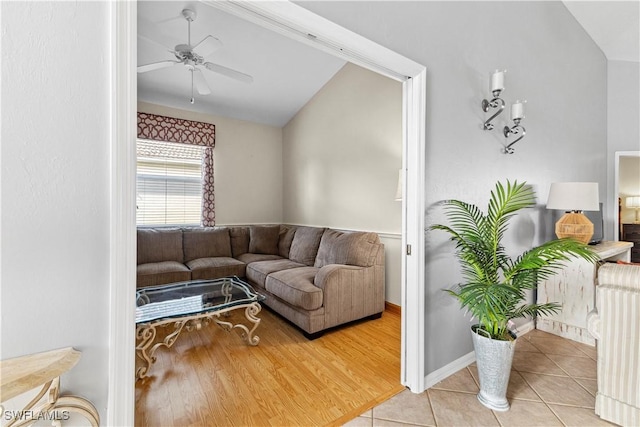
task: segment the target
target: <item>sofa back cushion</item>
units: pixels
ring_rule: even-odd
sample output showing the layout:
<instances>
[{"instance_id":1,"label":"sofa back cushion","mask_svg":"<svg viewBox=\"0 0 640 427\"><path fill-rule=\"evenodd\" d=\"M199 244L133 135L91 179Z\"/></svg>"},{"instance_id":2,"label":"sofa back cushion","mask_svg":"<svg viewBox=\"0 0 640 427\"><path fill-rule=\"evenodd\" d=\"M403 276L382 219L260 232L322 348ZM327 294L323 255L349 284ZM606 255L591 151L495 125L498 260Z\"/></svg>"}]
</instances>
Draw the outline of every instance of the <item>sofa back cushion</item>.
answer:
<instances>
[{"instance_id":1,"label":"sofa back cushion","mask_svg":"<svg viewBox=\"0 0 640 427\"><path fill-rule=\"evenodd\" d=\"M183 239L184 261L188 262L196 259L216 257L232 257L230 234L226 227L214 228L208 227L206 228L196 228L190 229L188 228L183 230Z\"/></svg>"},{"instance_id":2,"label":"sofa back cushion","mask_svg":"<svg viewBox=\"0 0 640 427\"><path fill-rule=\"evenodd\" d=\"M308 227L301 226L296 228L289 253L289 259L293 261L301 263L310 266L314 265L320 241L326 228Z\"/></svg>"},{"instance_id":3,"label":"sofa back cushion","mask_svg":"<svg viewBox=\"0 0 640 427\"><path fill-rule=\"evenodd\" d=\"M279 255L284 258L289 258L290 250L293 239L296 231L296 227L292 226L280 225L280 233L278 245Z\"/></svg>"},{"instance_id":4,"label":"sofa back cushion","mask_svg":"<svg viewBox=\"0 0 640 427\"><path fill-rule=\"evenodd\" d=\"M273 226L250 226L250 232L249 251L250 253L261 254L278 255L279 251L278 246L280 230L280 225L275 225Z\"/></svg>"},{"instance_id":5,"label":"sofa back cushion","mask_svg":"<svg viewBox=\"0 0 640 427\"><path fill-rule=\"evenodd\" d=\"M241 255L249 252L249 242L250 236L249 227L237 226L239 227L231 227L229 230L231 242L232 257L236 258Z\"/></svg>"},{"instance_id":6,"label":"sofa back cushion","mask_svg":"<svg viewBox=\"0 0 640 427\"><path fill-rule=\"evenodd\" d=\"M327 229L322 236L314 266L317 267L322 267L329 264L340 264L367 267L374 265L377 253L380 246L379 236L375 233L367 232L343 232L331 229Z\"/></svg>"},{"instance_id":7,"label":"sofa back cushion","mask_svg":"<svg viewBox=\"0 0 640 427\"><path fill-rule=\"evenodd\" d=\"M169 261L184 262L182 235L182 229L165 229L139 228L137 231L137 265L142 264Z\"/></svg>"}]
</instances>

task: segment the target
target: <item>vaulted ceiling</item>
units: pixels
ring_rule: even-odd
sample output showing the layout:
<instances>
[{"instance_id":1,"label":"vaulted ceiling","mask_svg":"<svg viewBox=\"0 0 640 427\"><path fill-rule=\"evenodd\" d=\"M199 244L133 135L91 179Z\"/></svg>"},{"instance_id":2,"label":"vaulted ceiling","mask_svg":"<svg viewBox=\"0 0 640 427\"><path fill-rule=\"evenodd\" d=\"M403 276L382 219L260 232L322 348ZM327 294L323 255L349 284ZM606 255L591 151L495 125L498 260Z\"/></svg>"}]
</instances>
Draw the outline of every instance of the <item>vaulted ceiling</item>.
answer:
<instances>
[{"instance_id":1,"label":"vaulted ceiling","mask_svg":"<svg viewBox=\"0 0 640 427\"><path fill-rule=\"evenodd\" d=\"M186 8L195 11L196 16L191 25L191 44L195 45L209 35L220 40L221 45L203 60L253 76L253 83L246 83L200 67L206 84L212 90L210 95L200 95L194 86L194 104L190 103L192 92L191 72L185 65L179 64L138 74L138 99L172 107L283 127L344 64L342 60L222 11L205 3L177 1L139 1L138 6L138 66L177 58L173 52L177 45L187 43L188 23L181 11ZM639 61L639 1L564 1L565 5L610 60Z\"/></svg>"},{"instance_id":2,"label":"vaulted ceiling","mask_svg":"<svg viewBox=\"0 0 640 427\"><path fill-rule=\"evenodd\" d=\"M604 53L608 60L614 60L640 62L640 0L632 1L563 1L567 8Z\"/></svg>"},{"instance_id":3,"label":"vaulted ceiling","mask_svg":"<svg viewBox=\"0 0 640 427\"><path fill-rule=\"evenodd\" d=\"M191 73L185 65L179 64L138 74L138 99L176 108L213 114L281 127L285 125L336 72L345 65L344 61L224 12L206 4L194 2L143 1L138 3L138 66L177 58L170 52L176 45L188 43L188 23L181 13L186 7L198 14L191 25L191 44L195 45L209 34L220 40L222 45L204 59L209 62L253 76L253 83L246 83L206 69L201 70L211 91L211 95L199 95L196 88L193 105L191 102Z\"/></svg>"}]
</instances>

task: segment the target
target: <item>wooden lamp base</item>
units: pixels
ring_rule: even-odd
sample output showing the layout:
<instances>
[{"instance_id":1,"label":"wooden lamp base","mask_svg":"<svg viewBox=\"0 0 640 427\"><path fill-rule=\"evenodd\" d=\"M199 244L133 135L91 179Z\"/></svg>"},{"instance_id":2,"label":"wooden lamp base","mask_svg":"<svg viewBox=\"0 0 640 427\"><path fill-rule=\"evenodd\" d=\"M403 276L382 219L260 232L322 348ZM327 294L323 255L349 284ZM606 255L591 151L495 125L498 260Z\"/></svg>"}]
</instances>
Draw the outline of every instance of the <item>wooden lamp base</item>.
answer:
<instances>
[{"instance_id":1,"label":"wooden lamp base","mask_svg":"<svg viewBox=\"0 0 640 427\"><path fill-rule=\"evenodd\" d=\"M572 238L587 245L594 233L594 224L581 212L566 212L556 224L555 231L558 238Z\"/></svg>"}]
</instances>

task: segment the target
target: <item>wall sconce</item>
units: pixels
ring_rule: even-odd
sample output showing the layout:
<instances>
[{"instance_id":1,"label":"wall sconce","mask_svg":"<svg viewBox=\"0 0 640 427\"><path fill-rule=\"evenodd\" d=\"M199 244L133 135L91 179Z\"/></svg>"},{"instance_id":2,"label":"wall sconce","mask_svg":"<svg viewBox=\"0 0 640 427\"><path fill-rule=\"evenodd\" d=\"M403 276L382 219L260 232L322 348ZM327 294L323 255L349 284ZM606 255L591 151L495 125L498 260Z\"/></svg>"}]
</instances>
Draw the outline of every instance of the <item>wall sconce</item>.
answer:
<instances>
[{"instance_id":1,"label":"wall sconce","mask_svg":"<svg viewBox=\"0 0 640 427\"><path fill-rule=\"evenodd\" d=\"M507 154L513 154L515 150L511 147L523 138L526 133L526 131L524 127L519 124L524 117L524 113L523 108L526 100L522 102L518 100L511 106L511 118L515 125L511 127L507 126L504 127L503 132L505 138L509 138L510 135L521 135L506 146L504 152Z\"/></svg>"},{"instance_id":2,"label":"wall sconce","mask_svg":"<svg viewBox=\"0 0 640 427\"><path fill-rule=\"evenodd\" d=\"M490 101L485 98L482 102L482 110L486 113L491 107L498 110L488 119L484 122L483 129L486 130L491 130L495 127L491 122L494 118L501 114L505 106L505 102L499 97L502 90L504 90L504 74L506 70L501 71L497 70L491 75L490 82L490 87L493 97Z\"/></svg>"}]
</instances>

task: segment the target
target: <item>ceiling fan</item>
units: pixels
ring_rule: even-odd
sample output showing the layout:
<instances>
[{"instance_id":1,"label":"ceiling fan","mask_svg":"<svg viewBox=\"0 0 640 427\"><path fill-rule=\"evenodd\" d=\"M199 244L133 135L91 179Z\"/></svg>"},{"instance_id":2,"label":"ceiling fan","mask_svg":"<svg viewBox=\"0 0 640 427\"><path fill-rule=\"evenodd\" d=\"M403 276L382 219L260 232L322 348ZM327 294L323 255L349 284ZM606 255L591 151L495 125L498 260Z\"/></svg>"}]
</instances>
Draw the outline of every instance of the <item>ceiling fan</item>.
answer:
<instances>
[{"instance_id":1,"label":"ceiling fan","mask_svg":"<svg viewBox=\"0 0 640 427\"><path fill-rule=\"evenodd\" d=\"M209 35L195 45L191 45L191 24L197 17L196 12L190 9L183 9L181 13L188 24L188 38L186 44L178 44L172 49L167 47L167 39L162 43L156 39L165 39L161 32L154 28L155 24L139 17L138 35L143 38L161 46L173 53L176 59L166 60L143 65L137 67L137 72L142 73L172 66L182 64L191 72L191 104L195 103L194 92L194 85L200 95L209 95L211 91L201 69L217 73L236 80L247 83L253 82L253 77L249 75L221 65L206 61L205 58L221 47L222 43L218 38Z\"/></svg>"}]
</instances>

